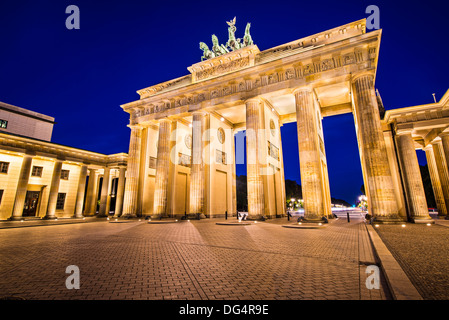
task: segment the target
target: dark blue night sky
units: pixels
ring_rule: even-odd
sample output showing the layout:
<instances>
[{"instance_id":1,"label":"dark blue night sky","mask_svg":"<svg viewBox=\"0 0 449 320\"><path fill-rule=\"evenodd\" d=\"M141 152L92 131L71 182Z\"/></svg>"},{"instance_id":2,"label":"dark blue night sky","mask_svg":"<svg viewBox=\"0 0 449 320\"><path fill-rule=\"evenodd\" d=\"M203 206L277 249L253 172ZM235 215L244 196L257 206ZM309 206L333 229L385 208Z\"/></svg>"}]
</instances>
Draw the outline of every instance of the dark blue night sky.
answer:
<instances>
[{"instance_id":1,"label":"dark blue night sky","mask_svg":"<svg viewBox=\"0 0 449 320\"><path fill-rule=\"evenodd\" d=\"M311 1L131 1L55 1L7 1L0 2L0 101L56 117L53 135L53 142L108 154L128 151L129 136L128 115L118 106L139 99L136 90L188 74L187 67L199 61L202 53L198 46L199 41L209 42L214 32L222 43L227 39L227 21L237 16L237 34L243 33L246 22L251 22L251 35L260 51L369 16L364 11L369 4L376 4L380 9L380 26L383 30L376 84L387 110L433 102L432 92L438 101L449 87L447 79L449 51L447 19L448 6L441 1ZM351 114L325 118L323 122L332 196L353 203L360 192L360 187L363 183L353 119ZM287 124L282 127L285 171L285 178L300 181L296 124ZM73 4L79 6L81 19L80 30L69 30L65 28L66 7ZM245 165L238 165L237 174L245 174ZM425 163L425 157L419 152L420 163Z\"/></svg>"}]
</instances>

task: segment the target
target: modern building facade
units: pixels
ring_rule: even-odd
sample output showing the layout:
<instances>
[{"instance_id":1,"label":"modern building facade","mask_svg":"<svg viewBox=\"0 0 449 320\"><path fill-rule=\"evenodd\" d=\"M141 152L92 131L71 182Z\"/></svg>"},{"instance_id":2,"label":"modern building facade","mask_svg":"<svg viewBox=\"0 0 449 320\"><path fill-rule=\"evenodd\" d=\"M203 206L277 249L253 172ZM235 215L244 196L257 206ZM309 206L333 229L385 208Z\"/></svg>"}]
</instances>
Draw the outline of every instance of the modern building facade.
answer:
<instances>
[{"instance_id":1,"label":"modern building facade","mask_svg":"<svg viewBox=\"0 0 449 320\"><path fill-rule=\"evenodd\" d=\"M229 22L229 41L221 46L212 35L213 48L200 42L203 53L202 61L187 68L191 74L137 91L139 100L122 105L123 110L129 114L131 134L123 215L128 216L174 217L187 216L217 217L236 214L235 150L234 135L239 131L246 130L246 146L249 219L273 218L285 215L285 196L283 158L280 128L283 124L293 122L297 124L300 169L306 221L315 222L331 217L331 201L323 133L321 122L323 117L347 113L353 113L369 212L377 223L400 223L404 221L427 222L432 221L422 199L423 188L413 147L420 147L415 141L424 134L419 128L405 136L401 118L406 117L399 110L387 112L385 121L381 119L378 96L375 87L381 30L366 32L366 23L364 19L263 51L254 44L247 28L242 44L235 38L235 19ZM424 106L421 113L428 114L430 127L433 123L431 118L438 114L441 128L449 124L442 111L431 111L434 106ZM442 166L443 149L434 157L436 148L432 148L428 155ZM439 190L434 173L434 190Z\"/></svg>"},{"instance_id":2,"label":"modern building facade","mask_svg":"<svg viewBox=\"0 0 449 320\"><path fill-rule=\"evenodd\" d=\"M90 216L94 215L104 216L109 214L111 207L115 213L119 214L122 207L127 160L127 153L107 155L70 147L50 142L55 118L0 102L0 120L3 125L0 129L0 220L19 220L33 217L51 219Z\"/></svg>"}]
</instances>

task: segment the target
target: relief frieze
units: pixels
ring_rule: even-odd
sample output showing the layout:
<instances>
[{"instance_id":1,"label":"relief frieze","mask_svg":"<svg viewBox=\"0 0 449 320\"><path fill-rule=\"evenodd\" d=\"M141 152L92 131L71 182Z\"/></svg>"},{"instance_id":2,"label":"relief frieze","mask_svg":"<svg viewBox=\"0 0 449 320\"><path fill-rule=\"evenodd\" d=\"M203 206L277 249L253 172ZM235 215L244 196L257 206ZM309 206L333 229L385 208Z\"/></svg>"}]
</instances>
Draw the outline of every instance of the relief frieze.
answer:
<instances>
[{"instance_id":1,"label":"relief frieze","mask_svg":"<svg viewBox=\"0 0 449 320\"><path fill-rule=\"evenodd\" d=\"M214 99L227 96L239 92L243 92L259 88L265 86L294 79L300 79L304 77L309 77L318 73L340 68L352 64L359 64L362 68L369 67L376 54L376 48L370 48L364 56L360 51L347 53L342 55L336 55L331 58L327 58L302 65L287 66L279 71L260 75L251 79L235 79L227 84L215 87L205 91L187 96L179 97L175 97L172 104L168 103L155 104L155 107L147 107L144 112L137 110L133 115L134 118L151 113L157 113L170 108L176 108L188 105L196 104L210 99ZM245 66L249 66L249 57L244 57L206 69L195 72L195 77L199 80L240 69ZM363 60L364 57L368 59Z\"/></svg>"}]
</instances>

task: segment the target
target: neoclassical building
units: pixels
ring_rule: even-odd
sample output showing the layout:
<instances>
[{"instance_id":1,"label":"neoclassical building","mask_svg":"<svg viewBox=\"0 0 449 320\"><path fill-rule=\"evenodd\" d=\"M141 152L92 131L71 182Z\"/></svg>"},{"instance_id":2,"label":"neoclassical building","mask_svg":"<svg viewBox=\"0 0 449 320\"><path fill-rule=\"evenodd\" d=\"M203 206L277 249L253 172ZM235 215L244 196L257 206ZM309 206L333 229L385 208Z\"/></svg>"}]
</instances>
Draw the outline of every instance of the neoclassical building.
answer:
<instances>
[{"instance_id":1,"label":"neoclassical building","mask_svg":"<svg viewBox=\"0 0 449 320\"><path fill-rule=\"evenodd\" d=\"M201 61L187 68L190 73L182 77L139 90L140 99L120 106L130 115L130 140L127 176L123 212L123 216L180 217L219 217L236 214L235 133L246 130L246 141L248 212L250 219L274 218L285 215L285 196L282 141L280 127L286 123L295 122L297 126L301 180L306 221L320 221L325 217L331 218L331 204L325 148L321 121L323 117L347 113L353 113L369 212L377 223L397 223L405 221L430 222L415 150L422 147L426 150L432 174L432 181L439 207L440 215L446 215L449 198L449 183L446 157L445 129L449 124L446 114L447 96L437 104L387 111L383 120L380 114L380 97L376 94L375 85L381 30L366 32L366 23L364 19L262 51L254 43L250 35L248 23L242 43L235 35L235 20L228 22L229 40L220 46L216 37L212 35L212 50L204 43L199 43L203 53Z\"/></svg>"},{"instance_id":2,"label":"neoclassical building","mask_svg":"<svg viewBox=\"0 0 449 320\"><path fill-rule=\"evenodd\" d=\"M0 102L0 220L20 220L34 217L49 219L91 216L107 216L112 210L117 215L121 214L123 199L127 159L127 153L106 155L50 142L55 118L8 104Z\"/></svg>"}]
</instances>

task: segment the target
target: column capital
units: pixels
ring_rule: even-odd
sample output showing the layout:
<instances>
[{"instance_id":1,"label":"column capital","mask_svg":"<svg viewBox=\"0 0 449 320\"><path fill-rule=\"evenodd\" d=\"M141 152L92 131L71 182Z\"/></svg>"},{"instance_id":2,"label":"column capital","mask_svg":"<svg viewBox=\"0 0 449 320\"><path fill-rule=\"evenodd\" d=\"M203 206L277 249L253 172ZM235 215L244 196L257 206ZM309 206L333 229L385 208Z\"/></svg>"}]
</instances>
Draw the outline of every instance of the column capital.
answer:
<instances>
[{"instance_id":1,"label":"column capital","mask_svg":"<svg viewBox=\"0 0 449 320\"><path fill-rule=\"evenodd\" d=\"M369 71L364 72L360 73L353 75L352 74L351 81L353 83L361 78L366 77L371 78L369 79L374 80L374 73Z\"/></svg>"},{"instance_id":2,"label":"column capital","mask_svg":"<svg viewBox=\"0 0 449 320\"><path fill-rule=\"evenodd\" d=\"M250 98L244 101L245 105L249 103L263 103L263 100L259 97L252 97L254 98Z\"/></svg>"},{"instance_id":3,"label":"column capital","mask_svg":"<svg viewBox=\"0 0 449 320\"><path fill-rule=\"evenodd\" d=\"M410 135L412 134L413 130L413 128L408 128L404 129L397 129L396 134L397 136Z\"/></svg>"},{"instance_id":4,"label":"column capital","mask_svg":"<svg viewBox=\"0 0 449 320\"><path fill-rule=\"evenodd\" d=\"M143 126L139 124L129 124L127 125L131 130L136 129L140 130L143 129Z\"/></svg>"},{"instance_id":5,"label":"column capital","mask_svg":"<svg viewBox=\"0 0 449 320\"><path fill-rule=\"evenodd\" d=\"M191 112L192 115L196 115L205 116L210 114L210 112L203 110L198 110Z\"/></svg>"},{"instance_id":6,"label":"column capital","mask_svg":"<svg viewBox=\"0 0 449 320\"><path fill-rule=\"evenodd\" d=\"M449 136L449 131L445 131L441 132L438 136L440 137Z\"/></svg>"},{"instance_id":7,"label":"column capital","mask_svg":"<svg viewBox=\"0 0 449 320\"><path fill-rule=\"evenodd\" d=\"M396 124L395 127L395 131L396 135L412 134L410 133L412 133L414 129L413 124Z\"/></svg>"},{"instance_id":8,"label":"column capital","mask_svg":"<svg viewBox=\"0 0 449 320\"><path fill-rule=\"evenodd\" d=\"M166 118L162 118L164 119L159 119L158 122L161 123L167 123L171 124L173 121L173 120Z\"/></svg>"},{"instance_id":9,"label":"column capital","mask_svg":"<svg viewBox=\"0 0 449 320\"><path fill-rule=\"evenodd\" d=\"M292 94L295 95L298 93L302 92L313 93L313 90L314 88L310 86L303 86L301 87L300 87L293 89Z\"/></svg>"}]
</instances>

